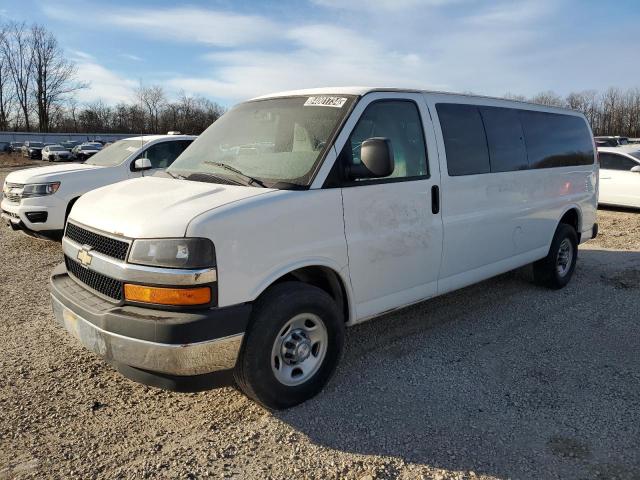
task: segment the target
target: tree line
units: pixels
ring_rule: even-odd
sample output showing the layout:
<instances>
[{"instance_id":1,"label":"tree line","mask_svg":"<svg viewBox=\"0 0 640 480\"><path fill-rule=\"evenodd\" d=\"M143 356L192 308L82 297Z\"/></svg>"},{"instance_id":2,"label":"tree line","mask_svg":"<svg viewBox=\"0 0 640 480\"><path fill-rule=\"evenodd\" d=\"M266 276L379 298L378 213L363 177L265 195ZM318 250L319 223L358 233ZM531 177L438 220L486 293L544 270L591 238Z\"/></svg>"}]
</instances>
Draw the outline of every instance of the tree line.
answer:
<instances>
[{"instance_id":1,"label":"tree line","mask_svg":"<svg viewBox=\"0 0 640 480\"><path fill-rule=\"evenodd\" d=\"M506 98L531 102L551 106L570 108L584 113L590 124L595 135L617 135L635 138L640 138L640 88L630 88L625 90L618 88L612 87L603 92L592 90L571 93L564 97L552 91L546 91L529 98L520 95L506 94Z\"/></svg>"},{"instance_id":2,"label":"tree line","mask_svg":"<svg viewBox=\"0 0 640 480\"><path fill-rule=\"evenodd\" d=\"M0 131L76 132L81 133L161 133L171 130L199 134L225 112L222 106L203 97L195 97L182 93L171 101L162 87L157 85L139 87L128 102L109 105L101 101L85 104L79 104L75 94L90 85L79 79L77 65L65 55L54 34L41 25L12 22L0 23ZM612 87L603 92L592 90L571 93L563 97L552 91L542 92L530 98L509 93L504 97L554 106L560 106L582 111L590 122L595 135L617 135L640 137L640 88L621 89Z\"/></svg>"},{"instance_id":3,"label":"tree line","mask_svg":"<svg viewBox=\"0 0 640 480\"><path fill-rule=\"evenodd\" d=\"M79 78L77 65L69 59L59 44L54 34L41 25L12 22L0 23L0 131L72 132L77 133L160 133L176 130L186 133L199 134L224 113L225 108L203 97L194 97L181 92L176 99L170 100L162 87L158 85L147 86L139 85L129 102L121 102L116 105L108 105L101 101L84 104L78 102L76 93L90 86Z\"/></svg>"}]
</instances>

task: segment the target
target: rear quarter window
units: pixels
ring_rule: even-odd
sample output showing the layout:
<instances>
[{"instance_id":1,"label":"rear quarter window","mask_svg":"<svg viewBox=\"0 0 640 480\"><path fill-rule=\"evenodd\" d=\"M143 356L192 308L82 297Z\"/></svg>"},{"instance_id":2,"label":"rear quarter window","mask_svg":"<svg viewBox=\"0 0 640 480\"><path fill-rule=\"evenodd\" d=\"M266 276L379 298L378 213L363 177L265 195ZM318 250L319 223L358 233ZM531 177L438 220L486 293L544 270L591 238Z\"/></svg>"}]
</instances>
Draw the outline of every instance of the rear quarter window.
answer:
<instances>
[{"instance_id":1,"label":"rear quarter window","mask_svg":"<svg viewBox=\"0 0 640 480\"><path fill-rule=\"evenodd\" d=\"M544 168L594 164L594 156L592 139L584 119L578 116L532 111L521 110L519 113L525 137L529 168Z\"/></svg>"}]
</instances>

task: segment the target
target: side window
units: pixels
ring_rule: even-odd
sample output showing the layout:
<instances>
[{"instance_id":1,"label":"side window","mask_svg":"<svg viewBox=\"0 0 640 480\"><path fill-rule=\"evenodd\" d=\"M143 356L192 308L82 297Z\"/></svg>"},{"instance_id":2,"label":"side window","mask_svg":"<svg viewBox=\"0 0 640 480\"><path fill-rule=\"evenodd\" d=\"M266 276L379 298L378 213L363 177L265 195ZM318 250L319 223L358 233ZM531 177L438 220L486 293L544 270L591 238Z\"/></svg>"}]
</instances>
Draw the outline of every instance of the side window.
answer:
<instances>
[{"instance_id":1,"label":"side window","mask_svg":"<svg viewBox=\"0 0 640 480\"><path fill-rule=\"evenodd\" d=\"M625 156L609 153L601 152L599 155L600 164L602 169L618 170L623 171L628 171L632 168L640 164L631 159L624 157Z\"/></svg>"},{"instance_id":2,"label":"side window","mask_svg":"<svg viewBox=\"0 0 640 480\"><path fill-rule=\"evenodd\" d=\"M448 172L450 176L455 176L479 174L490 172L490 162L486 136L480 112L477 106L470 105L439 103L436 107L442 131L445 147Z\"/></svg>"},{"instance_id":3,"label":"side window","mask_svg":"<svg viewBox=\"0 0 640 480\"><path fill-rule=\"evenodd\" d=\"M524 132L530 168L543 168L582 165L588 165L593 163L593 150L592 141L586 123L582 118L577 116L533 111L521 110L520 117Z\"/></svg>"},{"instance_id":4,"label":"side window","mask_svg":"<svg viewBox=\"0 0 640 480\"><path fill-rule=\"evenodd\" d=\"M482 117L486 133L489 151L491 172L502 172L524 170L528 169L527 153L524 141L524 135L517 110L507 108L489 107L479 107Z\"/></svg>"},{"instance_id":5,"label":"side window","mask_svg":"<svg viewBox=\"0 0 640 480\"><path fill-rule=\"evenodd\" d=\"M354 164L360 164L360 151L362 142L368 138L377 137L384 137L389 139L393 150L395 167L393 173L388 178L410 178L428 175L427 158L423 128L418 108L412 101L388 101L384 100L370 104L361 116L345 146L343 153L346 157L346 161L350 161Z\"/></svg>"},{"instance_id":6,"label":"side window","mask_svg":"<svg viewBox=\"0 0 640 480\"><path fill-rule=\"evenodd\" d=\"M177 157L186 147L185 142L179 141L164 141L166 142L157 143L151 146L141 153L137 158L147 158L151 161L152 168L166 168L172 164Z\"/></svg>"}]
</instances>

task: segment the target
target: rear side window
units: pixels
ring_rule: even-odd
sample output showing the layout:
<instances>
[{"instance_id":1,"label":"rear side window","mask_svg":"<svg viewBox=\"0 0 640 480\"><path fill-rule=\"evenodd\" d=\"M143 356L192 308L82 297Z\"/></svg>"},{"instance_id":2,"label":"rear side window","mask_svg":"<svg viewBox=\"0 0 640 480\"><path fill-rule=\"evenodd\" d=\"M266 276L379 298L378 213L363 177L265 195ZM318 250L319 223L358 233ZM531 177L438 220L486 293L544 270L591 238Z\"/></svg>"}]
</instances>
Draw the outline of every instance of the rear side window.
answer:
<instances>
[{"instance_id":1,"label":"rear side window","mask_svg":"<svg viewBox=\"0 0 640 480\"><path fill-rule=\"evenodd\" d=\"M632 160L621 155L611 153L601 152L599 154L600 168L605 169L627 171L636 166L640 165L640 164Z\"/></svg>"},{"instance_id":2,"label":"rear side window","mask_svg":"<svg viewBox=\"0 0 640 480\"><path fill-rule=\"evenodd\" d=\"M525 138L530 168L539 168L560 167L580 165L586 165L594 163L592 140L585 122L581 117L543 112L521 110L519 113Z\"/></svg>"},{"instance_id":3,"label":"rear side window","mask_svg":"<svg viewBox=\"0 0 640 480\"><path fill-rule=\"evenodd\" d=\"M477 106L460 104L448 104L443 103L435 105L438 114L445 146L448 172L450 176L455 176L479 174L491 172L489 154L482 118Z\"/></svg>"},{"instance_id":4,"label":"rear side window","mask_svg":"<svg viewBox=\"0 0 640 480\"><path fill-rule=\"evenodd\" d=\"M490 159L491 172L502 172L522 170L528 169L527 153L524 139L524 135L517 110L508 108L488 107L480 107L486 133Z\"/></svg>"}]
</instances>

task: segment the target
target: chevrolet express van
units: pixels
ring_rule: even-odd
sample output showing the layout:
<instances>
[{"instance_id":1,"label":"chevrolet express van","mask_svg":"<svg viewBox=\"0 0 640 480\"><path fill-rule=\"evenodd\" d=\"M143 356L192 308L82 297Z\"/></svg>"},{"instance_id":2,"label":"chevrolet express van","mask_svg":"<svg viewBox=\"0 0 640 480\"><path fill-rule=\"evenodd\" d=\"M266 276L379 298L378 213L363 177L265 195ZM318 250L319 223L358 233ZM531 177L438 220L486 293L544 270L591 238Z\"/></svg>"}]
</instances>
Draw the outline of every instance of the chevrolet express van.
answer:
<instances>
[{"instance_id":1,"label":"chevrolet express van","mask_svg":"<svg viewBox=\"0 0 640 480\"><path fill-rule=\"evenodd\" d=\"M332 375L343 351L344 328L531 263L537 283L557 290L569 282L576 266L579 244L595 236L598 175L593 136L583 115L574 111L493 98L421 91L356 88L330 88L280 93L247 101L232 109L213 124L167 169L165 176L127 180L83 195L72 209L62 244L66 261L52 272L50 286L56 320L86 346L136 380L168 389L198 389L219 372L233 372L237 385L250 397L270 408L286 408L317 395Z\"/></svg>"}]
</instances>

